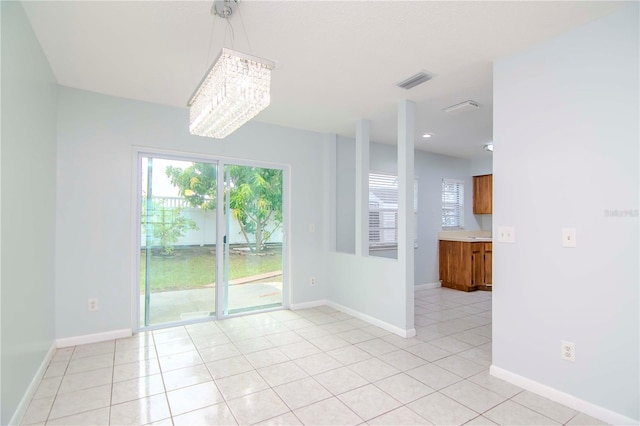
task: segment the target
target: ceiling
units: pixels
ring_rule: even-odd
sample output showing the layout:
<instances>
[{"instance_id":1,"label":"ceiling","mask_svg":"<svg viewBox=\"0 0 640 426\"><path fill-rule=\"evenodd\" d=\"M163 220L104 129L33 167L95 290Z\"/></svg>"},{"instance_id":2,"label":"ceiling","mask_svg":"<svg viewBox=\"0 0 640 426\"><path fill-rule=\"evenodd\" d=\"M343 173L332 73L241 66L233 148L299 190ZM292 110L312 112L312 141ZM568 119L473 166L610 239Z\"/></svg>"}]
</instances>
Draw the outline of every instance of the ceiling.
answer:
<instances>
[{"instance_id":1,"label":"ceiling","mask_svg":"<svg viewBox=\"0 0 640 426\"><path fill-rule=\"evenodd\" d=\"M395 144L398 101L406 99L416 102L416 147L426 151L467 158L490 155L481 148L492 139L492 61L531 47L539 42L609 13L623 4L609 1L550 2L452 1L271 1L243 0L229 21L233 34L224 20L211 16L212 1L147 1L27 1L22 4L60 85L131 99L184 107L210 64L223 46L232 48L276 61L277 66L272 75L272 104L257 117L257 121L320 132L354 136L357 119L371 120L371 139L376 142ZM420 71L425 71L434 76L431 80L410 90L399 89L394 84ZM459 114L447 114L441 109L466 100L476 100L481 109ZM426 132L435 134L430 140L419 137Z\"/></svg>"}]
</instances>

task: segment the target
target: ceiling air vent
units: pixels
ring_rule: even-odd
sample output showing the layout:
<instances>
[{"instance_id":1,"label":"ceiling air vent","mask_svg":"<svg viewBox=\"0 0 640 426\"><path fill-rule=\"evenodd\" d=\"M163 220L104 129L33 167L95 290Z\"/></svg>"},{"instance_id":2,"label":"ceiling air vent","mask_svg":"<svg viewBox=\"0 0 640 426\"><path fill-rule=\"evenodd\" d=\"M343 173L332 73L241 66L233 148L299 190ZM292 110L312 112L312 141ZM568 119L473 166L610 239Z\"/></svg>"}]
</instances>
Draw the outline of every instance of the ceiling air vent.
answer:
<instances>
[{"instance_id":1,"label":"ceiling air vent","mask_svg":"<svg viewBox=\"0 0 640 426\"><path fill-rule=\"evenodd\" d=\"M396 84L399 87L405 89L410 89L431 79L431 76L424 72L420 72Z\"/></svg>"}]
</instances>

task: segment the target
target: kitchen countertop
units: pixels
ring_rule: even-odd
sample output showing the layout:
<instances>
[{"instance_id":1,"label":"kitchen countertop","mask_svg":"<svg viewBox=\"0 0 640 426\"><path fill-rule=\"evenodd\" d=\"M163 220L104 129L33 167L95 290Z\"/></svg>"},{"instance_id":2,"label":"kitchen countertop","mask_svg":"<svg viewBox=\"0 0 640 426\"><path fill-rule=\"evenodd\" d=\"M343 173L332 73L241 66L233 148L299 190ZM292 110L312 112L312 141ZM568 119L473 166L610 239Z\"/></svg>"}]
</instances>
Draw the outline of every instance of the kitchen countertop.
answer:
<instances>
[{"instance_id":1,"label":"kitchen countertop","mask_svg":"<svg viewBox=\"0 0 640 426\"><path fill-rule=\"evenodd\" d=\"M492 237L490 231L468 231L461 230L457 231L443 231L438 233L439 240L451 241L470 242L492 242Z\"/></svg>"}]
</instances>

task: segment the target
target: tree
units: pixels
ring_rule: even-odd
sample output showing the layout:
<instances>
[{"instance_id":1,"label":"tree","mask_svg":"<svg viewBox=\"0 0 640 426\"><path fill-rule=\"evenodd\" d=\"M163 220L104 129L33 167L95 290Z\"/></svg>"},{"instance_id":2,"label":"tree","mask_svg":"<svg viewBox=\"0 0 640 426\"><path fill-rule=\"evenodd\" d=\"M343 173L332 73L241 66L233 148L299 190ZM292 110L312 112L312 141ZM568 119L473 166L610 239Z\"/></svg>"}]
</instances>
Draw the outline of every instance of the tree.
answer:
<instances>
[{"instance_id":1,"label":"tree","mask_svg":"<svg viewBox=\"0 0 640 426\"><path fill-rule=\"evenodd\" d=\"M151 211L147 211L147 201L143 198L142 209L142 229L143 233L147 233L147 224L151 229L151 235L158 240L159 244L162 248L160 254L166 256L172 255L174 251L174 244L189 230L194 230L198 229L194 221L181 215L181 209L177 207L171 208L166 206L164 199L159 202L152 202L152 206Z\"/></svg>"},{"instance_id":2,"label":"tree","mask_svg":"<svg viewBox=\"0 0 640 426\"><path fill-rule=\"evenodd\" d=\"M179 188L179 192L182 197L187 200L192 207L198 207L207 210L215 210L216 204L217 166L209 163L195 163L186 169L182 169L178 167L168 166L166 170L166 175L170 178L173 185Z\"/></svg>"},{"instance_id":3,"label":"tree","mask_svg":"<svg viewBox=\"0 0 640 426\"><path fill-rule=\"evenodd\" d=\"M233 218L238 222L242 235L252 251L260 252L275 230L282 225L282 170L230 165L229 169L229 205ZM179 188L179 193L192 206L210 210L215 208L216 198L217 166L205 163L195 163L185 169L173 167L168 167L166 172L173 185Z\"/></svg>"}]
</instances>

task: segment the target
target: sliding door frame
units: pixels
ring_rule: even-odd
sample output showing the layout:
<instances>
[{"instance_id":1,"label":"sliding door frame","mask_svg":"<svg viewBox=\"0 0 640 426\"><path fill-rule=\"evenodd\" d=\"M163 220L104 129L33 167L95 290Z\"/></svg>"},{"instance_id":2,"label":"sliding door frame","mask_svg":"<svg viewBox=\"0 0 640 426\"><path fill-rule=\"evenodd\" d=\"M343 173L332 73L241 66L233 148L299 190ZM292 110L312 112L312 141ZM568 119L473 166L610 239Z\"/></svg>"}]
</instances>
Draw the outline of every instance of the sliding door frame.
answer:
<instances>
[{"instance_id":1,"label":"sliding door frame","mask_svg":"<svg viewBox=\"0 0 640 426\"><path fill-rule=\"evenodd\" d=\"M222 193L222 190L226 191L225 183L227 176L224 175L226 166L239 166L282 170L282 195L283 223L282 228L283 236L282 259L283 282L282 283L282 297L281 306L277 307L260 309L244 312L240 312L228 314L225 311L225 301L228 301L228 293L223 294L221 289L216 288L218 296L218 303L215 309L221 313L217 317L218 319L249 315L253 313L265 312L283 309L289 309L291 297L289 282L289 257L290 204L289 199L290 177L290 165L240 159L219 158L218 164L219 170L223 175L224 179L218 179L218 193ZM217 222L227 224L227 222L224 218L224 214L227 210L228 205L225 207L224 200L218 197L217 204L218 211ZM225 268L221 265L224 261L223 256L217 257L218 269L222 275ZM227 232L217 235L219 239L217 244L223 244L223 239ZM221 283L228 289L227 283L221 279ZM220 246L228 248L227 243Z\"/></svg>"},{"instance_id":2,"label":"sliding door frame","mask_svg":"<svg viewBox=\"0 0 640 426\"><path fill-rule=\"evenodd\" d=\"M141 209L139 192L142 184L142 167L139 159L144 156L174 160L211 163L217 166L217 177L216 248L216 307L215 317L195 319L181 322L181 325L203 322L289 308L291 299L289 278L290 274L290 252L289 248L290 220L290 166L285 164L234 158L208 154L152 148L153 147L134 146L132 154L131 223L131 294L131 329L135 332L171 327L173 323L153 325L146 327L140 324L141 307L140 302L140 255L135 256L141 249L141 230L140 221ZM283 280L282 285L282 305L278 307L228 315L224 314L223 284L224 260L220 253L224 248L223 239L226 234L226 222L224 218L224 200L219 195L225 191L223 179L219 173L224 173L224 165L234 165L282 170L283 174L282 203L283 213L283 236L282 259Z\"/></svg>"}]
</instances>

